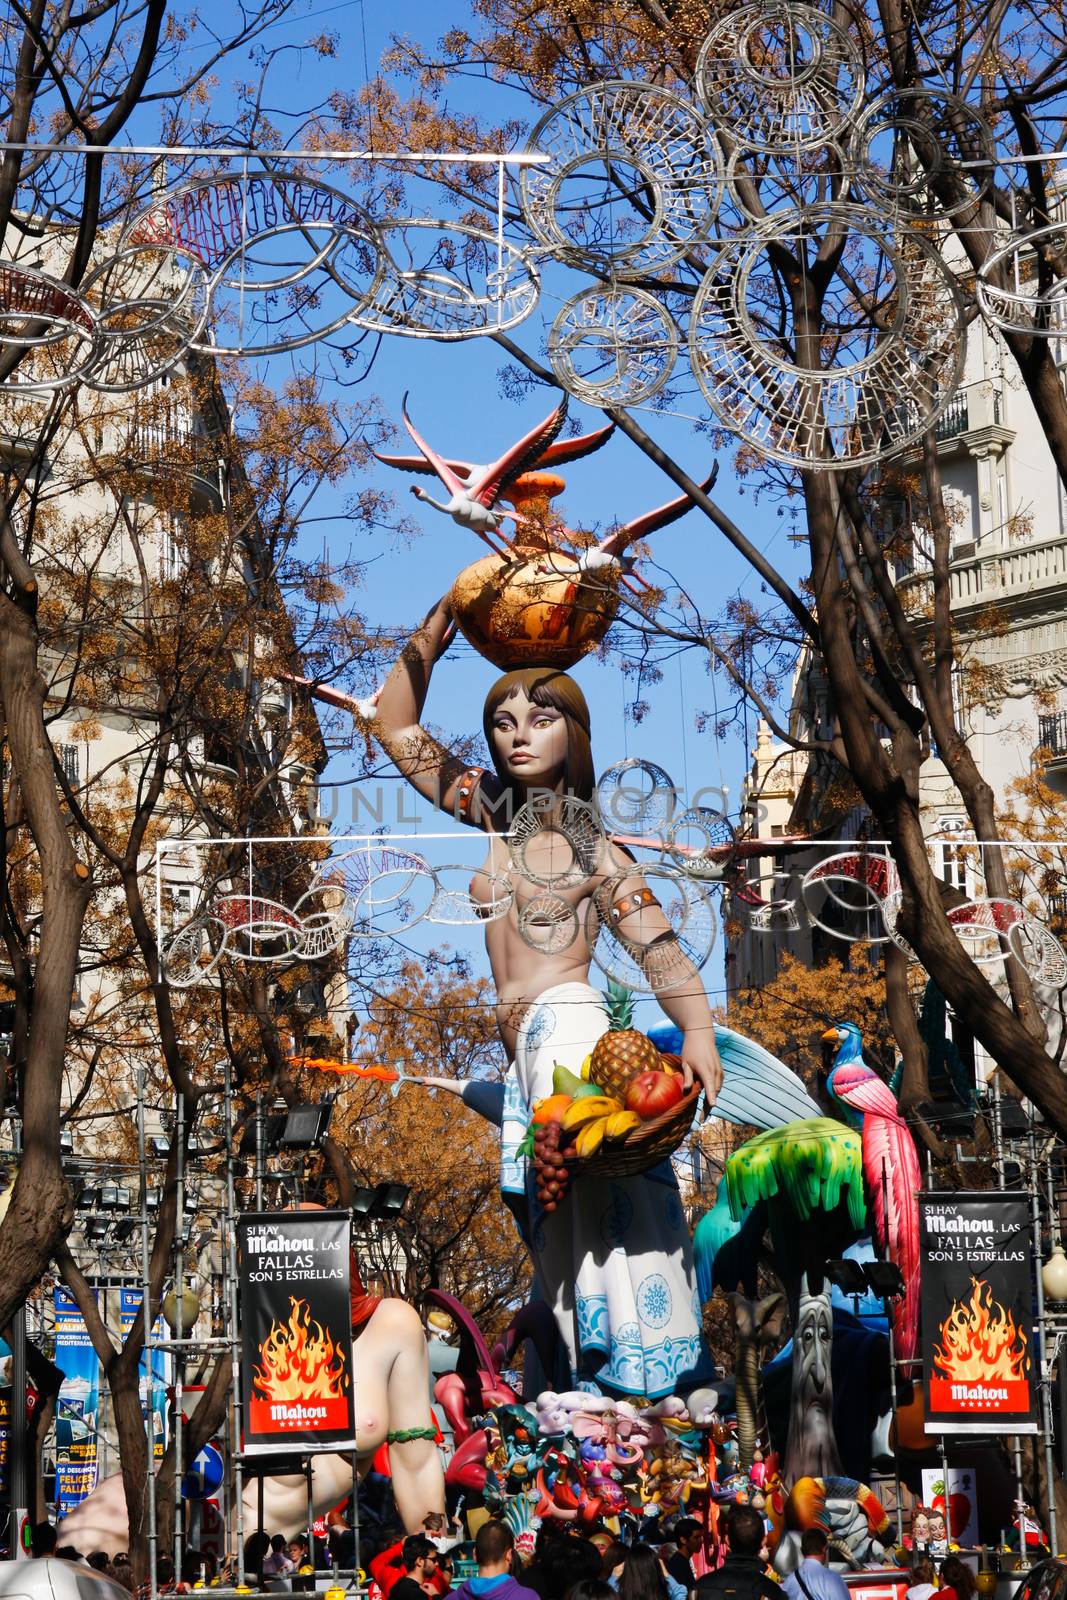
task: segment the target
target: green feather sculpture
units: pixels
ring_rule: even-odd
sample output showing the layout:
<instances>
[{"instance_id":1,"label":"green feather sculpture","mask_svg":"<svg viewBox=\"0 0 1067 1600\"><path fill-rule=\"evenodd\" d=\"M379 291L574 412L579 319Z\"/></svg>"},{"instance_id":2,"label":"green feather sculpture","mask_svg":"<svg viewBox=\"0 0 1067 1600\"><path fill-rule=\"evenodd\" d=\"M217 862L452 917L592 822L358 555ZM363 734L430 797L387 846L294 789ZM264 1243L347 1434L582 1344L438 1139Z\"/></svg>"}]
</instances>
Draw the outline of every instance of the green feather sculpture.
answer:
<instances>
[{"instance_id":1,"label":"green feather sculpture","mask_svg":"<svg viewBox=\"0 0 1067 1600\"><path fill-rule=\"evenodd\" d=\"M859 1233L867 1226L860 1133L830 1118L812 1118L787 1124L756 1135L728 1157L725 1174L730 1211L735 1221L741 1221L747 1207L779 1197L787 1203L797 1219L804 1223L818 1211L831 1212L845 1199L849 1220Z\"/></svg>"}]
</instances>

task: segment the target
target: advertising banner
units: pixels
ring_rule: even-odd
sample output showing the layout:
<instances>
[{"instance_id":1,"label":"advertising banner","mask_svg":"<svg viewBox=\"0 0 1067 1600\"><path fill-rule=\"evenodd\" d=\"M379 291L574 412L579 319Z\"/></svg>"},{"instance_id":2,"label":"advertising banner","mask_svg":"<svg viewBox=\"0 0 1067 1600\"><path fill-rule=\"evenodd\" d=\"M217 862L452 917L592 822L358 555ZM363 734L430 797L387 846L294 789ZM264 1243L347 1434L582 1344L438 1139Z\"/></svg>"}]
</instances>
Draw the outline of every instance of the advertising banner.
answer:
<instances>
[{"instance_id":1,"label":"advertising banner","mask_svg":"<svg viewBox=\"0 0 1067 1600\"><path fill-rule=\"evenodd\" d=\"M97 1434L99 1415L99 1362L88 1335L83 1318L70 1292L57 1286L54 1291L55 1322L56 1326L55 1361L63 1375L56 1408L56 1506L59 1517L67 1514L97 1486Z\"/></svg>"},{"instance_id":2,"label":"advertising banner","mask_svg":"<svg viewBox=\"0 0 1067 1600\"><path fill-rule=\"evenodd\" d=\"M945 1474L941 1466L921 1469L922 1504L932 1514L928 1521L933 1523L928 1542L932 1544L942 1542L947 1550L949 1542L964 1549L977 1549L979 1539L975 1470L970 1466L953 1466L948 1468L948 1490L946 1494Z\"/></svg>"},{"instance_id":3,"label":"advertising banner","mask_svg":"<svg viewBox=\"0 0 1067 1600\"><path fill-rule=\"evenodd\" d=\"M1034 1386L1032 1242L1028 1198L995 1191L977 1193L926 1193L919 1196L920 1222L923 1380L927 1434L996 1434L1037 1432Z\"/></svg>"},{"instance_id":4,"label":"advertising banner","mask_svg":"<svg viewBox=\"0 0 1067 1600\"><path fill-rule=\"evenodd\" d=\"M238 1269L242 1332L241 1394L245 1452L334 1450L355 1444L350 1285L350 1226L348 1213L299 1211L249 1214L237 1219Z\"/></svg>"},{"instance_id":5,"label":"advertising banner","mask_svg":"<svg viewBox=\"0 0 1067 1600\"><path fill-rule=\"evenodd\" d=\"M146 1421L150 1402L154 1413L153 1458L157 1466L165 1453L167 1430L167 1400L166 1396L167 1356L165 1351L153 1349L151 1353L153 1382L150 1388L148 1383L146 1361L143 1353L139 1365L139 1389L142 1413ZM119 1309L121 1338L125 1340L141 1307L142 1293L140 1289L121 1288ZM154 1334L158 1334L163 1326L161 1319L157 1318Z\"/></svg>"}]
</instances>

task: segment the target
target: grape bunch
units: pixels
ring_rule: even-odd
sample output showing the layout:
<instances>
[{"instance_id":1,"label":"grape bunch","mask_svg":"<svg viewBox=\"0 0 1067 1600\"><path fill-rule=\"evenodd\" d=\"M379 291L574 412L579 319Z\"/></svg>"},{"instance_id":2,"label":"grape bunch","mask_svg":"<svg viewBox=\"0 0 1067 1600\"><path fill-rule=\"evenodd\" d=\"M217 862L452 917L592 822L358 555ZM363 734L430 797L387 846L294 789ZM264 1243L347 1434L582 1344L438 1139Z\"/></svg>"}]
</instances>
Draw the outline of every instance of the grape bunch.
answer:
<instances>
[{"instance_id":1,"label":"grape bunch","mask_svg":"<svg viewBox=\"0 0 1067 1600\"><path fill-rule=\"evenodd\" d=\"M536 1127L534 1133L534 1157L537 1197L546 1212L554 1212L561 1200L565 1198L569 1182L569 1172L561 1148L562 1129L560 1121L553 1121Z\"/></svg>"}]
</instances>

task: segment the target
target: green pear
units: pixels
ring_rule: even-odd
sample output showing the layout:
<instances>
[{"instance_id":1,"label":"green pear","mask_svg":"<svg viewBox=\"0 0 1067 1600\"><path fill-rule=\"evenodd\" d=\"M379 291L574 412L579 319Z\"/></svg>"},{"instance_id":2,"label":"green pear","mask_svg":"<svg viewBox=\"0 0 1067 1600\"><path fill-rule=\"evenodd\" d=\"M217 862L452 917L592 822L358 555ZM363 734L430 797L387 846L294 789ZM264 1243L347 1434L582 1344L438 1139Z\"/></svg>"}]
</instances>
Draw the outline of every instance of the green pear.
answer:
<instances>
[{"instance_id":1,"label":"green pear","mask_svg":"<svg viewBox=\"0 0 1067 1600\"><path fill-rule=\"evenodd\" d=\"M563 1065L555 1063L552 1082L553 1093L570 1095L573 1099L583 1098L602 1093L596 1084L584 1081Z\"/></svg>"}]
</instances>

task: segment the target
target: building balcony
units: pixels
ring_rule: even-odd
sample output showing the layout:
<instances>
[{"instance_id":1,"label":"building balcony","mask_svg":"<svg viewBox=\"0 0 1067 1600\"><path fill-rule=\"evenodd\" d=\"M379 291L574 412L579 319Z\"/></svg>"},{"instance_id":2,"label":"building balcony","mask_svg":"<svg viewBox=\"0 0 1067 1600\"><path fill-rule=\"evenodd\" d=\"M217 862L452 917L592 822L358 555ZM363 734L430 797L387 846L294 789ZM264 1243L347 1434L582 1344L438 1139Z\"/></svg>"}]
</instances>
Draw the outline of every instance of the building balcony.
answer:
<instances>
[{"instance_id":1,"label":"building balcony","mask_svg":"<svg viewBox=\"0 0 1067 1600\"><path fill-rule=\"evenodd\" d=\"M1038 743L1044 757L1044 780L1048 788L1059 794L1067 794L1067 711L1038 716Z\"/></svg>"},{"instance_id":2,"label":"building balcony","mask_svg":"<svg viewBox=\"0 0 1067 1600\"><path fill-rule=\"evenodd\" d=\"M223 498L217 441L210 435L193 431L186 411L162 409L155 403L143 413L135 411L114 452L115 461L139 475L144 474L150 479L161 474L182 474L187 480L194 498L202 509L221 510Z\"/></svg>"},{"instance_id":3,"label":"building balcony","mask_svg":"<svg viewBox=\"0 0 1067 1600\"><path fill-rule=\"evenodd\" d=\"M950 564L950 601L953 612L972 610L977 612L992 604L1011 602L1016 608L1029 598L1038 609L1058 610L1067 599L1067 537L1061 535L1051 539L985 549L970 542L957 547ZM898 588L926 607L931 599L931 579L928 570L901 573L898 567Z\"/></svg>"},{"instance_id":4,"label":"building balcony","mask_svg":"<svg viewBox=\"0 0 1067 1600\"><path fill-rule=\"evenodd\" d=\"M934 431L939 457L946 459L964 455L975 457L999 456L1015 438L1015 431L1003 426L1001 392L993 383L983 381L960 388L935 422ZM920 425L919 413L915 405L907 405L904 418L909 428L914 429ZM901 453L900 459L905 462L920 459L923 449L919 442Z\"/></svg>"}]
</instances>

